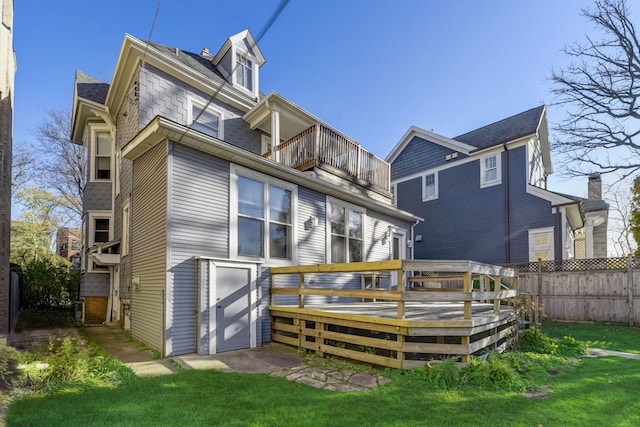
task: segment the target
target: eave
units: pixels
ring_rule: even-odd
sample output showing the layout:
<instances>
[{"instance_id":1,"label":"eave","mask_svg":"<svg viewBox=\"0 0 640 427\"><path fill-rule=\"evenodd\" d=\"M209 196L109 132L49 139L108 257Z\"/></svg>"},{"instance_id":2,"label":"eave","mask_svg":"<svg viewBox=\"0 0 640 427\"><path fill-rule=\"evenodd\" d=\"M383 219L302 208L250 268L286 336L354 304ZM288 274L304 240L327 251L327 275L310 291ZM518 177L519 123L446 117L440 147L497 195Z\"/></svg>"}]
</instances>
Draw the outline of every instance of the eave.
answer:
<instances>
[{"instance_id":1,"label":"eave","mask_svg":"<svg viewBox=\"0 0 640 427\"><path fill-rule=\"evenodd\" d=\"M74 97L72 114L72 118L71 141L76 144L83 145L82 138L84 127L91 118L95 118L104 122L103 116L108 114L108 110L105 105L77 96L77 93L74 93Z\"/></svg>"},{"instance_id":2,"label":"eave","mask_svg":"<svg viewBox=\"0 0 640 427\"><path fill-rule=\"evenodd\" d=\"M427 141L432 142L450 149L467 155L478 148L440 135L412 125L390 152L385 159L386 162L391 163L395 160L414 137L418 137Z\"/></svg>"},{"instance_id":3,"label":"eave","mask_svg":"<svg viewBox=\"0 0 640 427\"><path fill-rule=\"evenodd\" d=\"M177 59L160 51L153 46L126 33L105 103L112 111L117 111L125 96L130 82L137 71L139 65L144 57L144 62L170 74L185 83L215 97L223 102L231 105L243 111L247 111L256 105L256 99L222 82L214 82L208 77L184 64Z\"/></svg>"},{"instance_id":4,"label":"eave","mask_svg":"<svg viewBox=\"0 0 640 427\"><path fill-rule=\"evenodd\" d=\"M409 222L415 222L423 219L408 212L400 210L391 205L378 202L373 199L352 192L335 185L281 164L202 133L160 116L157 116L134 137L122 150L123 157L130 160L134 160L159 143L166 141L179 141L179 143L203 152L275 177L319 192L330 196L354 203L369 209Z\"/></svg>"}]
</instances>

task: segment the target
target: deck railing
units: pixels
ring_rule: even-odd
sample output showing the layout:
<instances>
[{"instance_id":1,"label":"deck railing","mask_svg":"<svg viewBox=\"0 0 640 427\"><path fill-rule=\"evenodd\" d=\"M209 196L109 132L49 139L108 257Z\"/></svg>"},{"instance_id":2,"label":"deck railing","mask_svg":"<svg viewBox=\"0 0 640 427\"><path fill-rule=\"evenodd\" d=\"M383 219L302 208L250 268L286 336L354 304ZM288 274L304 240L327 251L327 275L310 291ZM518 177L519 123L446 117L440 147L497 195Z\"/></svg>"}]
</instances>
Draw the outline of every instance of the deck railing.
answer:
<instances>
[{"instance_id":1,"label":"deck railing","mask_svg":"<svg viewBox=\"0 0 640 427\"><path fill-rule=\"evenodd\" d=\"M388 193L390 189L390 167L388 163L362 148L359 144L353 141L336 131L321 124L316 124L295 136L275 147L277 152L276 159L279 163L301 170L305 170L314 167L325 168L330 171L339 171L348 176L357 179L361 185L368 186ZM264 154L265 157L272 157L272 152L270 151Z\"/></svg>"},{"instance_id":2,"label":"deck railing","mask_svg":"<svg viewBox=\"0 0 640 427\"><path fill-rule=\"evenodd\" d=\"M518 296L518 274L512 269L466 261L420 261L392 260L390 261L294 266L271 268L271 304L269 308L272 319L272 340L322 354L329 354L384 366L406 369L422 366L430 359L455 356L462 363L468 363L471 355L503 350L508 346L518 327L513 310L504 308L500 302ZM329 279L328 286L317 285L326 276L344 276L361 275L361 289L345 289L332 284L341 281ZM421 316L428 310L448 310L445 317L426 318ZM276 278L288 275L297 276L297 286L289 279L283 288ZM304 300L313 297L324 297L333 303L311 304ZM289 298L289 305L277 304L277 299L286 296L297 296L297 305ZM452 302L463 304L463 312L458 308L450 309ZM376 278L387 281L385 286L376 287ZM482 303L471 312L473 301ZM390 285L393 277L396 283L395 289ZM365 279L371 280L365 287Z\"/></svg>"}]
</instances>

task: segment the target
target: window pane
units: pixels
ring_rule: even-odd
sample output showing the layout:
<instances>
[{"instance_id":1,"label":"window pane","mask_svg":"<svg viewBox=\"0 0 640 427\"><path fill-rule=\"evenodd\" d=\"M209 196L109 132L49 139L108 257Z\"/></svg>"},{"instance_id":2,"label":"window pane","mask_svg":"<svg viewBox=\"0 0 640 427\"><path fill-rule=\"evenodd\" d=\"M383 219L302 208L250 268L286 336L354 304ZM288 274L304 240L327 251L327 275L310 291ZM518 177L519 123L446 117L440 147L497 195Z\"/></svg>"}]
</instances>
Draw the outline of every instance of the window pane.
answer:
<instances>
[{"instance_id":1,"label":"window pane","mask_svg":"<svg viewBox=\"0 0 640 427\"><path fill-rule=\"evenodd\" d=\"M488 182L497 180L497 170L495 169L490 169L492 170L487 170L485 173L485 181Z\"/></svg>"},{"instance_id":2,"label":"window pane","mask_svg":"<svg viewBox=\"0 0 640 427\"><path fill-rule=\"evenodd\" d=\"M100 230L104 231L105 230L109 231L109 220L108 218L105 218L101 219L95 219L95 229L96 231Z\"/></svg>"},{"instance_id":3,"label":"window pane","mask_svg":"<svg viewBox=\"0 0 640 427\"><path fill-rule=\"evenodd\" d=\"M109 238L109 232L107 231L97 231L96 229L94 240L95 243L103 243L108 242Z\"/></svg>"},{"instance_id":4,"label":"window pane","mask_svg":"<svg viewBox=\"0 0 640 427\"><path fill-rule=\"evenodd\" d=\"M358 212L349 211L349 237L353 238L362 239L362 214Z\"/></svg>"},{"instance_id":5,"label":"window pane","mask_svg":"<svg viewBox=\"0 0 640 427\"><path fill-rule=\"evenodd\" d=\"M292 246L291 241L291 227L272 223L269 228L270 238L270 258L276 258L291 259L291 250Z\"/></svg>"},{"instance_id":6,"label":"window pane","mask_svg":"<svg viewBox=\"0 0 640 427\"><path fill-rule=\"evenodd\" d=\"M100 132L96 134L96 155L103 156L109 156L111 153L111 143L110 138L108 132Z\"/></svg>"},{"instance_id":7,"label":"window pane","mask_svg":"<svg viewBox=\"0 0 640 427\"><path fill-rule=\"evenodd\" d=\"M346 262L346 241L345 237L332 235L331 238L331 263L342 263Z\"/></svg>"},{"instance_id":8,"label":"window pane","mask_svg":"<svg viewBox=\"0 0 640 427\"><path fill-rule=\"evenodd\" d=\"M219 116L213 112L209 110L205 110L193 104L192 109L192 116L193 120L197 120L192 124L192 128L199 131L207 134L214 137L218 137L219 133Z\"/></svg>"},{"instance_id":9,"label":"window pane","mask_svg":"<svg viewBox=\"0 0 640 427\"><path fill-rule=\"evenodd\" d=\"M345 234L345 208L338 206L331 206L331 233L343 235Z\"/></svg>"},{"instance_id":10,"label":"window pane","mask_svg":"<svg viewBox=\"0 0 640 427\"><path fill-rule=\"evenodd\" d=\"M543 261L548 261L549 259L549 252L547 251L536 251L534 254L534 259L537 261L539 259Z\"/></svg>"},{"instance_id":11,"label":"window pane","mask_svg":"<svg viewBox=\"0 0 640 427\"><path fill-rule=\"evenodd\" d=\"M361 262L362 260L362 241L360 240L349 239L349 262Z\"/></svg>"},{"instance_id":12,"label":"window pane","mask_svg":"<svg viewBox=\"0 0 640 427\"><path fill-rule=\"evenodd\" d=\"M238 212L241 214L251 216L257 218L264 218L263 199L263 183L247 178L239 176L238 179Z\"/></svg>"},{"instance_id":13,"label":"window pane","mask_svg":"<svg viewBox=\"0 0 640 427\"><path fill-rule=\"evenodd\" d=\"M254 257L263 257L263 221L242 217L238 217L238 255Z\"/></svg>"},{"instance_id":14,"label":"window pane","mask_svg":"<svg viewBox=\"0 0 640 427\"><path fill-rule=\"evenodd\" d=\"M535 234L534 237L534 245L537 246L547 246L549 243L549 234L547 233L541 233L539 234Z\"/></svg>"},{"instance_id":15,"label":"window pane","mask_svg":"<svg viewBox=\"0 0 640 427\"><path fill-rule=\"evenodd\" d=\"M274 186L270 186L269 190L270 220L289 224L291 223L291 192Z\"/></svg>"},{"instance_id":16,"label":"window pane","mask_svg":"<svg viewBox=\"0 0 640 427\"><path fill-rule=\"evenodd\" d=\"M492 157L485 158L485 168L488 169L495 168L496 166L496 157L494 156L490 156Z\"/></svg>"}]
</instances>

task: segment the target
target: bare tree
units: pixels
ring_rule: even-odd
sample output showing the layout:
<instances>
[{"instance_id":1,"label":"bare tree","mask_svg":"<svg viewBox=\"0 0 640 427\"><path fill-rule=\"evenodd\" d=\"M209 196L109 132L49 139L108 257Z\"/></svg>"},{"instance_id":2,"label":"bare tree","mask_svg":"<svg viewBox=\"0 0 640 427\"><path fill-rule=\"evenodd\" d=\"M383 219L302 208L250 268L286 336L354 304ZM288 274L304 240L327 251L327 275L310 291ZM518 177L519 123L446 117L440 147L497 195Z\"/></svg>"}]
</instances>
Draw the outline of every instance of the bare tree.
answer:
<instances>
[{"instance_id":1,"label":"bare tree","mask_svg":"<svg viewBox=\"0 0 640 427\"><path fill-rule=\"evenodd\" d=\"M629 188L629 182L628 181L622 181L608 187L604 192L605 196L605 200L609 205L609 225L610 237L615 256L624 256L635 253L637 245L631 230L631 222L633 207L631 200L632 193Z\"/></svg>"},{"instance_id":2,"label":"bare tree","mask_svg":"<svg viewBox=\"0 0 640 427\"><path fill-rule=\"evenodd\" d=\"M557 97L556 103L566 108L567 116L555 129L559 135L558 141L554 142L554 148L565 158L568 175L581 175L595 170L604 173L618 172L623 179L636 173L640 168L640 45L634 25L630 18L630 11L626 0L596 0L594 10L584 10L583 15L594 24L598 33L598 38L587 36L585 42L572 45L563 49L573 62L564 70L552 72L551 79L555 85L552 91Z\"/></svg>"},{"instance_id":3,"label":"bare tree","mask_svg":"<svg viewBox=\"0 0 640 427\"><path fill-rule=\"evenodd\" d=\"M35 171L36 159L32 148L23 143L13 145L12 158L12 179L11 183L12 187L12 195L19 191L35 177Z\"/></svg>"},{"instance_id":4,"label":"bare tree","mask_svg":"<svg viewBox=\"0 0 640 427\"><path fill-rule=\"evenodd\" d=\"M39 180L42 187L47 188L59 195L63 206L67 211L72 222L79 223L82 215L83 192L86 182L87 169L85 148L72 142L70 138L71 132L71 115L69 111L58 109L49 111L47 116L37 128L35 134L40 144L40 167Z\"/></svg>"}]
</instances>

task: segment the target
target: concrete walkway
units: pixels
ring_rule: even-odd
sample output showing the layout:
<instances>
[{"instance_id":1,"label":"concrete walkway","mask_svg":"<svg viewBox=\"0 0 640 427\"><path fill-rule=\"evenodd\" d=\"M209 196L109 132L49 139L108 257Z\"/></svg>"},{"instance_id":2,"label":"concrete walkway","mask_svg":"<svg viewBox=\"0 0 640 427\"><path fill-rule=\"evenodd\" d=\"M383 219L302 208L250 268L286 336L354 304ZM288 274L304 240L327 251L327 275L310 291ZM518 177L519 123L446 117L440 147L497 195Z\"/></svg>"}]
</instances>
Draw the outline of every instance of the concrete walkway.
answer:
<instances>
[{"instance_id":1,"label":"concrete walkway","mask_svg":"<svg viewBox=\"0 0 640 427\"><path fill-rule=\"evenodd\" d=\"M611 350L602 349L596 348L592 348L588 347L587 350L587 355L583 356L586 358L599 358L603 357L614 356L631 359L636 359L640 360L640 354L629 353Z\"/></svg>"},{"instance_id":2,"label":"concrete walkway","mask_svg":"<svg viewBox=\"0 0 640 427\"><path fill-rule=\"evenodd\" d=\"M204 356L195 354L176 356L166 359L153 359L154 354L142 344L130 338L120 329L99 325L84 328L89 339L104 349L108 354L116 357L141 377L165 375L175 373L179 369L176 365L183 369L212 369L224 372L259 373L282 377L318 388L347 392L366 390L388 382L388 379L369 372L359 372L340 366L331 366L321 363L316 366L309 366L305 364L296 349L276 343L271 343L259 348L245 349ZM171 364L169 360L176 362Z\"/></svg>"}]
</instances>

